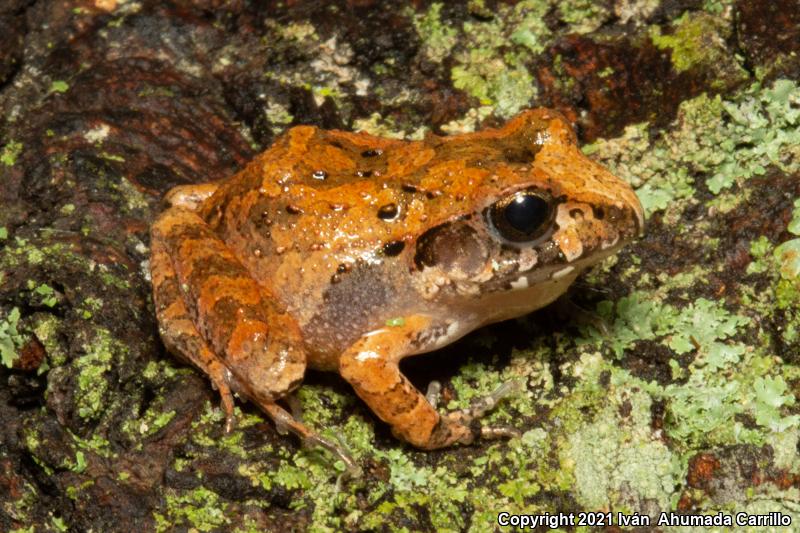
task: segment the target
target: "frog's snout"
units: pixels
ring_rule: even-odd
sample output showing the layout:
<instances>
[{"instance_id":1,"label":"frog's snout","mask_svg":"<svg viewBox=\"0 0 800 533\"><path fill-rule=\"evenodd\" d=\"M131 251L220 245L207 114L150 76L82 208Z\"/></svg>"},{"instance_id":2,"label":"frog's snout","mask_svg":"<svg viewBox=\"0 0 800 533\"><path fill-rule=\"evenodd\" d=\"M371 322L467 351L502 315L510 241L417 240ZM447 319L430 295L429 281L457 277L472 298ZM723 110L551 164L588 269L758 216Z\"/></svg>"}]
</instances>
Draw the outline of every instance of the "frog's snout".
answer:
<instances>
[{"instance_id":1,"label":"frog's snout","mask_svg":"<svg viewBox=\"0 0 800 533\"><path fill-rule=\"evenodd\" d=\"M594 209L595 218L607 226L609 233L619 235L613 240L625 243L643 235L644 225L644 217L641 204L637 201L623 204L614 204Z\"/></svg>"},{"instance_id":2,"label":"frog's snout","mask_svg":"<svg viewBox=\"0 0 800 533\"><path fill-rule=\"evenodd\" d=\"M628 217L633 223L635 226L631 236L632 238L644 236L645 219L644 210L642 205L638 197L632 189L628 186L628 194L625 195L624 199L626 203L626 209L630 213Z\"/></svg>"}]
</instances>

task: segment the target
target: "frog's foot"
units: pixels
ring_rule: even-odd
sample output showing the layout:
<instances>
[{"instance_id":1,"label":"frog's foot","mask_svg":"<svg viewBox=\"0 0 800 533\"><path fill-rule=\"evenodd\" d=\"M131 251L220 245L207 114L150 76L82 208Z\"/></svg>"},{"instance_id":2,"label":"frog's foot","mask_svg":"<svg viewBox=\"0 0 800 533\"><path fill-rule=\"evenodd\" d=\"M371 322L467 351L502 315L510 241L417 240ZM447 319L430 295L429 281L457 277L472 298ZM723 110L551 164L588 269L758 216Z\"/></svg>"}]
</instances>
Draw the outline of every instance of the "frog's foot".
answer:
<instances>
[{"instance_id":1,"label":"frog's foot","mask_svg":"<svg viewBox=\"0 0 800 533\"><path fill-rule=\"evenodd\" d=\"M441 415L435 409L441 387L435 382L430 385L426 396L417 390L399 370L398 362L407 353L412 351L418 342L432 331L443 329L431 327L431 318L416 315L404 318L401 325L375 331L363 336L340 356L340 374L351 384L358 395L365 401L375 414L390 425L395 435L421 449L435 449L457 444L468 444L482 436L493 438L518 435L515 430L505 427L494 427L480 428L475 422L496 405L499 400L514 392L516 385L512 383L502 386L492 394L480 400L468 409Z\"/></svg>"},{"instance_id":2,"label":"frog's foot","mask_svg":"<svg viewBox=\"0 0 800 533\"><path fill-rule=\"evenodd\" d=\"M259 402L259 406L272 418L277 427L287 429L301 438L304 446L311 447L319 446L327 450L344 463L347 475L350 477L361 477L361 469L345 447L340 443L335 443L315 433L301 422L297 420L287 411L275 403L269 403Z\"/></svg>"},{"instance_id":3,"label":"frog's foot","mask_svg":"<svg viewBox=\"0 0 800 533\"><path fill-rule=\"evenodd\" d=\"M523 385L521 379L501 384L492 394L473 401L471 406L465 409L451 412L443 416L443 426L441 431L445 432L453 429L446 426L465 427L471 428L472 440L479 436L484 439L512 438L522 435L518 430L510 426L485 426L475 427L475 422L493 410L501 400L519 393Z\"/></svg>"}]
</instances>

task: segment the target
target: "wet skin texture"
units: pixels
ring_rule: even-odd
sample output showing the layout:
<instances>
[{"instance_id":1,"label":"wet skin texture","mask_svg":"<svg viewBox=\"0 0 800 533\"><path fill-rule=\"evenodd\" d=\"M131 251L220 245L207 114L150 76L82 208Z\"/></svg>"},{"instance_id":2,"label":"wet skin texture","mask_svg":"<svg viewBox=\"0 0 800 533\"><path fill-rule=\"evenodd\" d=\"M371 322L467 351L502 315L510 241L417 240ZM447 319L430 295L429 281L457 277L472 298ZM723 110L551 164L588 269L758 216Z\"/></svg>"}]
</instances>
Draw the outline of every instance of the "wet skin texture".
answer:
<instances>
[{"instance_id":1,"label":"wet skin texture","mask_svg":"<svg viewBox=\"0 0 800 533\"><path fill-rule=\"evenodd\" d=\"M471 409L442 415L398 370L402 357L435 350L486 324L520 316L546 305L561 295L580 272L616 251L643 231L643 210L631 187L582 154L565 119L553 111L541 109L521 113L502 128L451 137L429 136L419 142L406 142L306 126L293 127L239 173L221 182L175 188L166 196L170 205L152 225L152 279L161 335L170 351L200 368L219 389L230 425L233 409L232 391L255 402L281 426L338 452L275 403L301 384L306 367L339 372L378 417L390 425L396 436L420 448L431 449L472 442L478 435L497 436L505 432L473 423L502 393Z\"/></svg>"}]
</instances>

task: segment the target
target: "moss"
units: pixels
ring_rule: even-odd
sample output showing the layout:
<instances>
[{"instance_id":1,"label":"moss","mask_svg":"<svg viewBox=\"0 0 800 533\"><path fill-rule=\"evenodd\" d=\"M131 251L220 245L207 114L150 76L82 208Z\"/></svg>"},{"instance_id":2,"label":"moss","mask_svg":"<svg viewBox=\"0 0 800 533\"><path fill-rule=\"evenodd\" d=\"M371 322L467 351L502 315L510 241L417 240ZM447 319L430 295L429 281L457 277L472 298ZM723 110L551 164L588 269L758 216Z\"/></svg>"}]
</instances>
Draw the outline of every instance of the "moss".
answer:
<instances>
[{"instance_id":1,"label":"moss","mask_svg":"<svg viewBox=\"0 0 800 533\"><path fill-rule=\"evenodd\" d=\"M0 154L0 163L6 166L12 166L16 163L17 157L21 154L23 147L22 143L12 140L7 142Z\"/></svg>"},{"instance_id":2,"label":"moss","mask_svg":"<svg viewBox=\"0 0 800 533\"><path fill-rule=\"evenodd\" d=\"M286 106L275 102L271 102L266 105L264 112L269 123L275 125L272 133L277 134L281 131L293 121L294 117Z\"/></svg>"},{"instance_id":3,"label":"moss","mask_svg":"<svg viewBox=\"0 0 800 533\"><path fill-rule=\"evenodd\" d=\"M166 508L164 513L155 513L156 531L160 532L171 530L178 526L189 527L201 532L213 531L231 522L226 515L227 504L221 501L218 495L214 492L201 487L189 492L178 494L172 493L166 495Z\"/></svg>"},{"instance_id":4,"label":"moss","mask_svg":"<svg viewBox=\"0 0 800 533\"><path fill-rule=\"evenodd\" d=\"M20 316L20 312L18 308L14 307L4 317L0 318L0 359L7 368L12 368L15 361L18 357L18 350L21 348L24 341L24 336L20 334L18 328Z\"/></svg>"},{"instance_id":5,"label":"moss","mask_svg":"<svg viewBox=\"0 0 800 533\"><path fill-rule=\"evenodd\" d=\"M61 532L65 532L69 531L69 527L62 517L51 516L50 523L55 531Z\"/></svg>"},{"instance_id":6,"label":"moss","mask_svg":"<svg viewBox=\"0 0 800 533\"><path fill-rule=\"evenodd\" d=\"M421 139L428 130L428 127L422 127L408 134L398 129L397 126L392 119L386 118L377 113L373 113L368 119L355 119L353 127L353 131L363 131L375 135L388 138L397 139L417 140Z\"/></svg>"},{"instance_id":7,"label":"moss","mask_svg":"<svg viewBox=\"0 0 800 533\"><path fill-rule=\"evenodd\" d=\"M175 417L176 413L174 410L165 411L161 411L158 405L152 405L141 417L134 419L129 419L124 422L122 427L123 431L129 434L133 440L138 440L142 438L156 434L170 422Z\"/></svg>"},{"instance_id":8,"label":"moss","mask_svg":"<svg viewBox=\"0 0 800 533\"><path fill-rule=\"evenodd\" d=\"M456 63L451 72L454 87L464 90L479 100L481 104L491 106L499 116L510 117L529 104L536 94L536 84L526 65L533 54L544 50L544 40L550 33L543 21L543 16L550 8L545 2L525 0L513 6L501 6L496 16L485 22L465 21L462 27L465 39L465 47L454 54ZM515 47L508 49L508 42L515 43Z\"/></svg>"},{"instance_id":9,"label":"moss","mask_svg":"<svg viewBox=\"0 0 800 533\"><path fill-rule=\"evenodd\" d=\"M125 158L122 156L103 151L101 151L98 155L103 159L114 162L123 163L125 162Z\"/></svg>"},{"instance_id":10,"label":"moss","mask_svg":"<svg viewBox=\"0 0 800 533\"><path fill-rule=\"evenodd\" d=\"M54 80L51 84L47 92L54 93L62 93L66 92L69 88L68 83L62 80Z\"/></svg>"},{"instance_id":11,"label":"moss","mask_svg":"<svg viewBox=\"0 0 800 533\"><path fill-rule=\"evenodd\" d=\"M82 451L76 451L74 465L70 466L70 470L77 473L81 473L85 470L87 465L85 455Z\"/></svg>"},{"instance_id":12,"label":"moss","mask_svg":"<svg viewBox=\"0 0 800 533\"><path fill-rule=\"evenodd\" d=\"M54 307L59 301L54 289L47 284L37 284L32 280L28 280L27 287L32 290L32 298L34 305L43 305L47 307Z\"/></svg>"},{"instance_id":13,"label":"moss","mask_svg":"<svg viewBox=\"0 0 800 533\"><path fill-rule=\"evenodd\" d=\"M115 455L112 451L111 444L107 439L98 434L93 434L87 439L82 438L71 432L70 433L75 445L78 449L88 451L95 455L105 458L110 458Z\"/></svg>"},{"instance_id":14,"label":"moss","mask_svg":"<svg viewBox=\"0 0 800 533\"><path fill-rule=\"evenodd\" d=\"M106 406L108 387L108 374L114 365L127 356L128 348L122 343L114 338L110 332L103 328L95 328L92 340L83 343L82 348L85 353L73 361L77 375L77 388L75 392L75 399L78 415L84 419L99 419Z\"/></svg>"},{"instance_id":15,"label":"moss","mask_svg":"<svg viewBox=\"0 0 800 533\"><path fill-rule=\"evenodd\" d=\"M610 18L611 14L606 6L593 0L563 0L554 4L558 7L561 19L571 27L568 31L581 34L594 31Z\"/></svg>"},{"instance_id":16,"label":"moss","mask_svg":"<svg viewBox=\"0 0 800 533\"><path fill-rule=\"evenodd\" d=\"M39 341L44 346L50 368L63 365L67 359L66 352L59 339L59 334L61 322L58 318L51 314L45 313L37 313L32 318L32 322L31 329Z\"/></svg>"},{"instance_id":17,"label":"moss","mask_svg":"<svg viewBox=\"0 0 800 533\"><path fill-rule=\"evenodd\" d=\"M125 204L130 212L146 210L150 205L147 197L141 191L136 188L126 179L121 177L119 180L112 183L111 188L119 197L120 203Z\"/></svg>"},{"instance_id":18,"label":"moss","mask_svg":"<svg viewBox=\"0 0 800 533\"><path fill-rule=\"evenodd\" d=\"M654 45L659 49L671 51L672 62L677 72L684 72L700 65L705 65L712 67L718 63L728 65L731 61L730 55L725 45L725 40L730 34L729 22L722 18L701 12L693 13L688 11L674 23L673 33L669 35L663 35L659 26L653 26L650 30L650 37Z\"/></svg>"},{"instance_id":19,"label":"moss","mask_svg":"<svg viewBox=\"0 0 800 533\"><path fill-rule=\"evenodd\" d=\"M439 2L433 2L426 13L414 17L414 26L423 43L423 52L429 60L439 64L448 55L457 41L457 30L441 21L441 12L443 4Z\"/></svg>"},{"instance_id":20,"label":"moss","mask_svg":"<svg viewBox=\"0 0 800 533\"><path fill-rule=\"evenodd\" d=\"M142 372L142 377L150 381L154 381L157 379L171 379L177 375L178 370L170 359L160 359L158 360L148 362L143 371Z\"/></svg>"}]
</instances>

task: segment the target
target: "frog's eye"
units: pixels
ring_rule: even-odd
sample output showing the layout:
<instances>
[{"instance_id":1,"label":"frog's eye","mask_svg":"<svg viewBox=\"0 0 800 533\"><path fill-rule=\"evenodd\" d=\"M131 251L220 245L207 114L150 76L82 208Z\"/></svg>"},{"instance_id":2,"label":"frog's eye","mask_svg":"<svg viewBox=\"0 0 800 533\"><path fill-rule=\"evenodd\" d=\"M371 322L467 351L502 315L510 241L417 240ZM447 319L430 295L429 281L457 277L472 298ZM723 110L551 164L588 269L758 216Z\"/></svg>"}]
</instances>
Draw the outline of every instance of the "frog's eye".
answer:
<instances>
[{"instance_id":1,"label":"frog's eye","mask_svg":"<svg viewBox=\"0 0 800 533\"><path fill-rule=\"evenodd\" d=\"M518 192L490 206L488 216L490 223L500 236L508 241L517 242L531 241L542 235L546 230L552 217L553 210L549 199L534 191L527 190Z\"/></svg>"}]
</instances>

